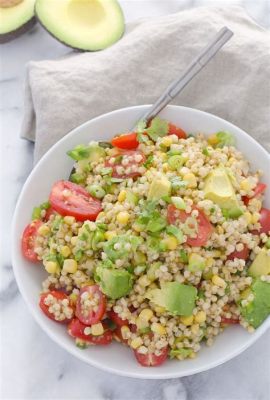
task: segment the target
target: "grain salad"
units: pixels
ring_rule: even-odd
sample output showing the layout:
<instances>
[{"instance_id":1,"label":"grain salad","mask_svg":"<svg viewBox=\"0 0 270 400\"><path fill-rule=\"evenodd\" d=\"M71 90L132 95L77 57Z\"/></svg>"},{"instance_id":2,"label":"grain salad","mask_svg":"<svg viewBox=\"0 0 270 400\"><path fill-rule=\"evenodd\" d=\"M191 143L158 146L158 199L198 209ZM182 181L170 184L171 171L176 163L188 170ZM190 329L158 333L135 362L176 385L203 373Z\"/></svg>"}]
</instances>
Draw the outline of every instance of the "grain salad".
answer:
<instances>
[{"instance_id":1,"label":"grain salad","mask_svg":"<svg viewBox=\"0 0 270 400\"><path fill-rule=\"evenodd\" d=\"M52 320L67 325L67 331L75 340L77 346L84 349L91 345L106 345L115 340L131 348L138 362L144 366L156 366L172 358L180 360L195 358L203 343L212 345L215 337L230 325L239 324L251 333L270 315L270 210L263 206L266 185L262 182L263 171L251 171L248 161L237 148L234 137L229 132L217 132L207 137L202 133L193 136L174 125L157 117L147 126L141 121L135 132L115 136L111 142L91 142L86 145L78 145L67 154L76 162L68 180L56 181L46 202L34 208L31 223L25 228L22 238L22 252L29 261L40 263L48 274L42 286L39 302L41 310Z\"/></svg>"}]
</instances>

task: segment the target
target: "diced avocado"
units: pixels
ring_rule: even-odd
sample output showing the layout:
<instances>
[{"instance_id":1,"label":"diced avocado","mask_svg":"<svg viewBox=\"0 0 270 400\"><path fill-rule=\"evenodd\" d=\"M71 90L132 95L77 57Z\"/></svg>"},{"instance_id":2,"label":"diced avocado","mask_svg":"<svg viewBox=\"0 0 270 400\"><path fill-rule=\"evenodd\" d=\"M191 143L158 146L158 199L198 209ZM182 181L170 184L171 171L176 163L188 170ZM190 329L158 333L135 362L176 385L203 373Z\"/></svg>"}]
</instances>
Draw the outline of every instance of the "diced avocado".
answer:
<instances>
[{"instance_id":1,"label":"diced avocado","mask_svg":"<svg viewBox=\"0 0 270 400\"><path fill-rule=\"evenodd\" d=\"M188 266L188 270L192 272L202 271L205 268L206 264L206 260L198 254L196 253L191 253L189 256Z\"/></svg>"},{"instance_id":2,"label":"diced avocado","mask_svg":"<svg viewBox=\"0 0 270 400\"><path fill-rule=\"evenodd\" d=\"M106 242L103 248L103 249L107 256L109 260L114 261L118 259L127 259L131 252L135 253L136 252L138 247L142 242L142 238L137 236L129 235L120 235L114 237Z\"/></svg>"},{"instance_id":3,"label":"diced avocado","mask_svg":"<svg viewBox=\"0 0 270 400\"><path fill-rule=\"evenodd\" d=\"M243 212L236 197L235 192L230 179L225 168L223 167L217 167L208 175L205 181L204 190L205 198L211 200L219 206L222 210L224 215L230 218L237 218L244 213Z\"/></svg>"},{"instance_id":4,"label":"diced avocado","mask_svg":"<svg viewBox=\"0 0 270 400\"><path fill-rule=\"evenodd\" d=\"M171 191L171 184L169 180L164 176L160 177L158 177L154 178L150 186L148 194L148 200L159 200L163 197L165 196L169 196Z\"/></svg>"},{"instance_id":5,"label":"diced avocado","mask_svg":"<svg viewBox=\"0 0 270 400\"><path fill-rule=\"evenodd\" d=\"M261 281L260 279L256 279L253 283L251 287L254 298L247 306L241 308L241 314L247 322L255 328L256 328L267 318L270 313L270 283Z\"/></svg>"},{"instance_id":6,"label":"diced avocado","mask_svg":"<svg viewBox=\"0 0 270 400\"><path fill-rule=\"evenodd\" d=\"M98 161L106 156L106 151L96 143L92 143L89 145L77 145L74 149L67 152L68 155L72 158L77 161L83 161L89 163Z\"/></svg>"},{"instance_id":7,"label":"diced avocado","mask_svg":"<svg viewBox=\"0 0 270 400\"><path fill-rule=\"evenodd\" d=\"M1 0L0 3L0 43L5 43L10 41L16 38L29 30L33 27L36 22L34 11L35 0Z\"/></svg>"},{"instance_id":8,"label":"diced avocado","mask_svg":"<svg viewBox=\"0 0 270 400\"><path fill-rule=\"evenodd\" d=\"M116 0L71 0L52 1L44 0L37 0L35 8L36 14L40 22L51 35L63 43L73 48L86 51L94 51L101 50L111 45L121 38L125 28L123 14L121 8Z\"/></svg>"},{"instance_id":9,"label":"diced avocado","mask_svg":"<svg viewBox=\"0 0 270 400\"><path fill-rule=\"evenodd\" d=\"M178 315L187 316L191 315L195 306L195 301L197 294L197 289L193 286L181 284L177 282L168 282L160 289L154 289L150 290L147 294L147 298L148 298L157 305L165 308L169 312L174 315Z\"/></svg>"},{"instance_id":10,"label":"diced avocado","mask_svg":"<svg viewBox=\"0 0 270 400\"><path fill-rule=\"evenodd\" d=\"M258 277L262 275L266 275L270 274L270 257L267 253L267 250L263 248L257 255L256 257L249 268L248 273L253 277Z\"/></svg>"},{"instance_id":11,"label":"diced avocado","mask_svg":"<svg viewBox=\"0 0 270 400\"><path fill-rule=\"evenodd\" d=\"M96 270L96 277L103 293L112 299L117 299L126 295L130 292L133 282L133 277L129 272L125 270L105 268L99 265Z\"/></svg>"}]
</instances>

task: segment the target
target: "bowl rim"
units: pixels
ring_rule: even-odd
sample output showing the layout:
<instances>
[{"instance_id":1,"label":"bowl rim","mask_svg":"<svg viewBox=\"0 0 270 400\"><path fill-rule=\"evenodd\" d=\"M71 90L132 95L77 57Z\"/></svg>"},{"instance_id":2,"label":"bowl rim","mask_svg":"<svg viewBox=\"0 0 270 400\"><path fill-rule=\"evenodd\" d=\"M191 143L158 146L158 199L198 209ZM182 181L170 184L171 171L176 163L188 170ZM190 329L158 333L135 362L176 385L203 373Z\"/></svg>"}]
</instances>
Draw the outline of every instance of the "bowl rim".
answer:
<instances>
[{"instance_id":1,"label":"bowl rim","mask_svg":"<svg viewBox=\"0 0 270 400\"><path fill-rule=\"evenodd\" d=\"M31 303L17 272L15 237L16 223L18 216L19 205L27 189L28 184L31 180L37 167L45 161L49 154L53 153L56 147L61 146L61 143L67 140L70 136L75 135L77 130L82 129L90 123L101 120L105 117L110 117L111 115L120 114L124 111L135 109L145 111L152 106L148 104L146 105L141 105L126 107L119 109L100 115L85 122L72 129L68 132L49 149L40 159L31 171L24 184L17 200L12 221L11 232L12 266L17 285L24 300L34 319L38 324L54 342L64 349L70 354L84 362L103 371L115 374L119 376L141 379L170 379L193 375L202 372L209 370L232 359L240 354L249 347L270 328L270 316L264 321L262 325L257 328L250 338L245 344L234 351L218 359L208 363L204 366L195 368L191 371L185 372L181 371L170 372L159 374L152 374L149 367L146 375L146 368L142 368L142 372L129 372L122 369L109 367L96 361L85 357L83 352L79 353L76 352L76 347L72 347L62 342L58 336L54 332L44 321ZM248 136L253 143L260 147L260 150L270 159L270 155L264 147L245 131L226 120L213 114L193 108L175 105L168 105L165 109L180 109L190 112L196 112L225 123L238 131L245 136Z\"/></svg>"}]
</instances>

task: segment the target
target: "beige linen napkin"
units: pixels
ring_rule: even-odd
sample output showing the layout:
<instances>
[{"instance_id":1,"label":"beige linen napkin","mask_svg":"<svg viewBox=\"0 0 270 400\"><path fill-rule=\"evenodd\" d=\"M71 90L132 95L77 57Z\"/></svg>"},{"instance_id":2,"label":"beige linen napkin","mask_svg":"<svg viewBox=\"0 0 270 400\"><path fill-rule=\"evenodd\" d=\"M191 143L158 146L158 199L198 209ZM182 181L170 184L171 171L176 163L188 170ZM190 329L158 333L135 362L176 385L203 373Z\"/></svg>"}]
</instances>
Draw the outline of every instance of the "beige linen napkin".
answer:
<instances>
[{"instance_id":1,"label":"beige linen napkin","mask_svg":"<svg viewBox=\"0 0 270 400\"><path fill-rule=\"evenodd\" d=\"M270 33L253 22L240 7L210 8L202 7L151 20L140 21L115 45L101 52L93 53L73 53L66 58L52 61L30 62L28 69L28 75L26 84L25 113L21 136L36 142L34 158L35 162L58 140L73 128L82 123L101 114L120 108L135 105L153 103L170 82L179 76L181 72L222 26L227 25L234 33L233 38L209 64L185 89L172 103L195 108L210 112L224 118L245 130L269 150L270 146Z\"/></svg>"}]
</instances>

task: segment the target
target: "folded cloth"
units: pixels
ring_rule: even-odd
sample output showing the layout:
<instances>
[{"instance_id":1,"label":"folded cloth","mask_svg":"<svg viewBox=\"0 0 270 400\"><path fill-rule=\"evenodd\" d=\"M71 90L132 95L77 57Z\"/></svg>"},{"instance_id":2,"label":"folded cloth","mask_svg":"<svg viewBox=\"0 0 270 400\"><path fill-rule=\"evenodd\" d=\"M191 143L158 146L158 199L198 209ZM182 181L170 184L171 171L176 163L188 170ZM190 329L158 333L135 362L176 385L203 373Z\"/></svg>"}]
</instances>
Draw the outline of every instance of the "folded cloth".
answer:
<instances>
[{"instance_id":1,"label":"folded cloth","mask_svg":"<svg viewBox=\"0 0 270 400\"><path fill-rule=\"evenodd\" d=\"M178 77L184 69L222 26L227 25L234 33L233 37L216 56L195 78L172 103L203 110L217 115L235 124L245 130L270 151L270 33L258 25L246 15L242 7L201 7L150 20L141 21L131 27L130 31L115 45L101 52L91 53L74 53L63 59L29 63L26 83L25 112L21 136L35 142L35 162L57 141L72 129L86 121L106 112L128 106L153 103L172 80Z\"/></svg>"}]
</instances>

